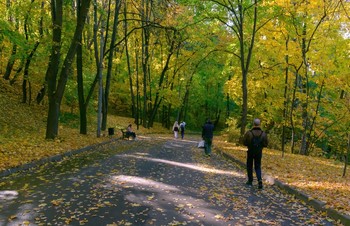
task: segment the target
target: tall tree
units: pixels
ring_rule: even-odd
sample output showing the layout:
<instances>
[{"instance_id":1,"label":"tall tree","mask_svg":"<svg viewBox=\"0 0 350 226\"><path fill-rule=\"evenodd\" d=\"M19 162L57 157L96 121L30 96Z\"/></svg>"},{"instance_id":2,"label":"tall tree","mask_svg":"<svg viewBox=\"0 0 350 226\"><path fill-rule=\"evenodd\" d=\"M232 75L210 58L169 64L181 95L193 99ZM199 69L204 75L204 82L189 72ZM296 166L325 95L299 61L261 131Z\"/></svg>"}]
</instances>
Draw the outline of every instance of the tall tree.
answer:
<instances>
[{"instance_id":1,"label":"tall tree","mask_svg":"<svg viewBox=\"0 0 350 226\"><path fill-rule=\"evenodd\" d=\"M297 32L296 37L300 47L301 64L299 64L302 74L296 73L296 85L295 89L301 90L303 96L301 105L302 111L302 134L300 152L302 154L308 154L309 146L311 142L311 131L313 131L313 124L311 120L312 110L310 101L312 93L311 86L310 75L313 69L310 60L312 57L310 52L315 39L314 38L321 26L325 21L327 17L331 14L338 5L331 2L322 1L319 3L297 2L293 4L294 12L291 12L291 16L294 22L294 30ZM321 9L321 13L315 14L315 10L309 11L312 9Z\"/></svg>"},{"instance_id":2,"label":"tall tree","mask_svg":"<svg viewBox=\"0 0 350 226\"><path fill-rule=\"evenodd\" d=\"M151 26L150 27L151 15L151 1L149 0L141 0L141 9L140 15L141 19L142 35L142 53L141 51L142 58L141 65L142 63L143 81L143 113L142 118L143 126L148 128L148 119L147 121L149 108L148 107L148 103L150 99L147 92L148 88L147 86L149 77L149 63L150 55L149 50L150 46L150 38L151 34L150 30Z\"/></svg>"},{"instance_id":3,"label":"tall tree","mask_svg":"<svg viewBox=\"0 0 350 226\"><path fill-rule=\"evenodd\" d=\"M122 4L122 0L115 0L114 19L112 33L111 41L110 42L110 46L108 50L108 55L107 72L105 90L104 95L103 97L104 99L103 103L104 103L102 123L102 130L105 130L107 125L108 106L110 90L112 73L113 60L115 56L115 45L117 37L119 20L118 19L118 18Z\"/></svg>"},{"instance_id":4,"label":"tall tree","mask_svg":"<svg viewBox=\"0 0 350 226\"><path fill-rule=\"evenodd\" d=\"M247 123L248 103L248 77L250 66L251 61L253 53L254 44L258 30L267 22L265 21L259 21L259 13L258 15L259 8L259 4L262 4L261 1L255 0L209 0L213 3L227 14L224 16L217 14L216 18L232 30L233 35L237 38L238 42L238 52L233 53L238 59L240 63L242 96L241 123L240 127L241 129L241 136L243 137L246 127ZM258 28L258 22L262 23Z\"/></svg>"},{"instance_id":5,"label":"tall tree","mask_svg":"<svg viewBox=\"0 0 350 226\"><path fill-rule=\"evenodd\" d=\"M58 81L57 81L58 70L60 58L61 40L62 31L63 1L61 0L51 0L51 7L53 27L53 37L52 48L49 65L46 76L47 78L48 89L49 105L48 116L47 120L46 137L48 139L54 139L58 134L58 127L60 108L61 103L68 77L78 44L79 38L82 34L86 19L89 9L91 0L84 0L81 5L81 9L77 24L75 30L73 38L69 47L68 52L63 63Z\"/></svg>"}]
</instances>

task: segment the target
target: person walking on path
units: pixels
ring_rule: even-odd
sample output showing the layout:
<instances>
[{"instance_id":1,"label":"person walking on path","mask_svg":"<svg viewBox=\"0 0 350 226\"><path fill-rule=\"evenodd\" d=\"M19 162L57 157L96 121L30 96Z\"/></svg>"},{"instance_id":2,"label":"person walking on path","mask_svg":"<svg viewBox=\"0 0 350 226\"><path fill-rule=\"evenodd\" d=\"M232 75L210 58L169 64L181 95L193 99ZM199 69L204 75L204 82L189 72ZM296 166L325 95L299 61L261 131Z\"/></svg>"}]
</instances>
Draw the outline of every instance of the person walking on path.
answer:
<instances>
[{"instance_id":1,"label":"person walking on path","mask_svg":"<svg viewBox=\"0 0 350 226\"><path fill-rule=\"evenodd\" d=\"M183 139L184 139L184 135L186 123L183 121L180 123L181 137Z\"/></svg>"},{"instance_id":2,"label":"person walking on path","mask_svg":"<svg viewBox=\"0 0 350 226\"><path fill-rule=\"evenodd\" d=\"M174 138L177 139L178 138L179 126L178 121L175 121L174 125L173 126L172 130L174 133Z\"/></svg>"},{"instance_id":3,"label":"person walking on path","mask_svg":"<svg viewBox=\"0 0 350 226\"><path fill-rule=\"evenodd\" d=\"M247 164L246 162L248 181L245 183L250 186L253 184L253 162L256 175L258 182L258 188L261 189L263 188L262 180L261 161L262 155L262 151L265 146L266 148L268 144L268 140L267 135L260 127L261 124L260 119L256 118L253 122L253 128L245 133L243 140L243 144L248 147L247 156Z\"/></svg>"},{"instance_id":4,"label":"person walking on path","mask_svg":"<svg viewBox=\"0 0 350 226\"><path fill-rule=\"evenodd\" d=\"M202 132L202 137L205 142L204 146L205 154L206 156L210 157L211 155L211 148L212 144L213 136L214 125L211 123L210 119L207 119L206 123L203 125Z\"/></svg>"}]
</instances>

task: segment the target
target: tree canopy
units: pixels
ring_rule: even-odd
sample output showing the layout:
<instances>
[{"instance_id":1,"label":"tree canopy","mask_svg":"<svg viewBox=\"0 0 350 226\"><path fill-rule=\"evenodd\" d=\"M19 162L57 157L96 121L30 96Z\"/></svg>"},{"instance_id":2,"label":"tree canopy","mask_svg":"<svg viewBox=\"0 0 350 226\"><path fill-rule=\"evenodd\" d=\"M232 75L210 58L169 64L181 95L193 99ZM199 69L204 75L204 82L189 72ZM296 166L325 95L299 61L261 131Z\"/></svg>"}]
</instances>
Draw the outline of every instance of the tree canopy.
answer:
<instances>
[{"instance_id":1,"label":"tree canopy","mask_svg":"<svg viewBox=\"0 0 350 226\"><path fill-rule=\"evenodd\" d=\"M80 133L86 133L87 114L96 114L97 134L108 127L108 114L117 114L133 117L137 125L149 128L156 122L160 122L169 129L174 121L186 121L188 127L199 130L206 118L212 118L218 130L223 130L229 125L242 136L255 117L261 118L265 129L269 134L275 147L283 151L287 148L293 153L335 156L340 159L346 157L350 123L349 46L349 2L342 0L325 1L321 0L308 1L300 0L288 1L274 0L189 0L167 1L135 0L131 1L119 0L53 0L49 1L37 0L16 1L12 0L0 0L3 12L0 17L0 75L11 84L22 84L22 103L48 105L46 138L54 139L58 134L62 106L68 106L71 112L80 116Z\"/></svg>"}]
</instances>

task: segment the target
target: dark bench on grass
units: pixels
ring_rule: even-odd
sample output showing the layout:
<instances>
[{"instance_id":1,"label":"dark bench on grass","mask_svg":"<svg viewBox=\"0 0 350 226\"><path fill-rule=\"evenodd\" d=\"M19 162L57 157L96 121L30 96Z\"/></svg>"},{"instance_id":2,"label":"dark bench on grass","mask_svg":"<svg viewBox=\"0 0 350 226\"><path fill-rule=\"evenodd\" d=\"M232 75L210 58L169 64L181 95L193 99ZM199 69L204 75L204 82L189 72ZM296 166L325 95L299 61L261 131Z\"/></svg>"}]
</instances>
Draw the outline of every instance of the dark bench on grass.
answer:
<instances>
[{"instance_id":1,"label":"dark bench on grass","mask_svg":"<svg viewBox=\"0 0 350 226\"><path fill-rule=\"evenodd\" d=\"M129 138L131 135L127 133L127 130L125 129L121 129L122 135L122 139L129 139Z\"/></svg>"}]
</instances>

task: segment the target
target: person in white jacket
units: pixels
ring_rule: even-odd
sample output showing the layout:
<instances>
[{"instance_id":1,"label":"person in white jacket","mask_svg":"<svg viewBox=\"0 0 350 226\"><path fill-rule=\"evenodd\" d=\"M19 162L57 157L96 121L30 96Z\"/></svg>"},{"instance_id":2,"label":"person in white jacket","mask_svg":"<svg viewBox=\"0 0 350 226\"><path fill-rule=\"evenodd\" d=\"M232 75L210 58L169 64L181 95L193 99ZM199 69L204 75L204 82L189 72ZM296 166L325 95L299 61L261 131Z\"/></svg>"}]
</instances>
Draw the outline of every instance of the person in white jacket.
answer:
<instances>
[{"instance_id":1,"label":"person in white jacket","mask_svg":"<svg viewBox=\"0 0 350 226\"><path fill-rule=\"evenodd\" d=\"M173 126L172 130L174 133L174 138L177 139L178 138L179 126L178 121L175 121L174 125Z\"/></svg>"}]
</instances>

